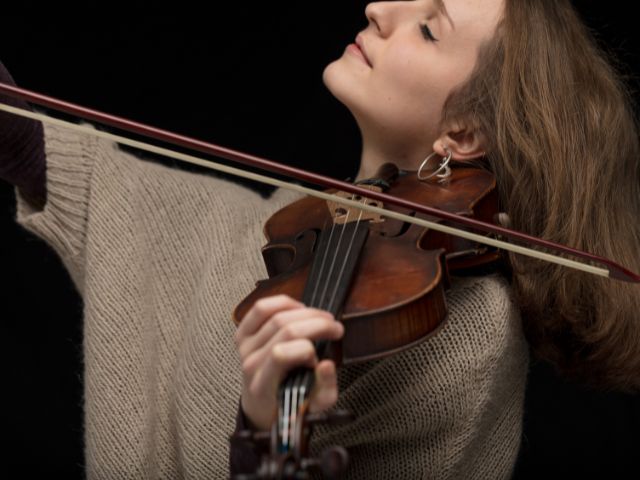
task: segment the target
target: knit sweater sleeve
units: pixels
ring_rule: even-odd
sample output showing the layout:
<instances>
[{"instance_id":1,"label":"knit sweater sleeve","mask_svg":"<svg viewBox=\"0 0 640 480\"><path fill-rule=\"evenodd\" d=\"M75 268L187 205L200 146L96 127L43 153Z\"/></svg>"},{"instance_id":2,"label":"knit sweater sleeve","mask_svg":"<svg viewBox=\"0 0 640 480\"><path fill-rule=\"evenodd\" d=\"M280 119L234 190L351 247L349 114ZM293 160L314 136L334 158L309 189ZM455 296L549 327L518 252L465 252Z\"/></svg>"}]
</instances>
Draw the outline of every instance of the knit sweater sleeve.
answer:
<instances>
[{"instance_id":1,"label":"knit sweater sleeve","mask_svg":"<svg viewBox=\"0 0 640 480\"><path fill-rule=\"evenodd\" d=\"M266 276L259 248L264 241L261 224L272 212L295 198L286 192L277 191L267 202L253 191L213 176L199 175L145 161L121 150L114 142L44 124L48 201L43 210L34 209L17 189L17 223L44 240L59 254L84 301L85 431L88 478L95 472L128 472L126 476L138 476L131 472L166 470L170 479L181 472L209 472L209 478L223 478L229 463L229 447L240 389L238 360L233 344L232 308L254 287L256 280ZM131 446L123 455L120 443Z\"/></svg>"},{"instance_id":2,"label":"knit sweater sleeve","mask_svg":"<svg viewBox=\"0 0 640 480\"><path fill-rule=\"evenodd\" d=\"M38 236L46 240L59 256L65 265L77 289L82 293L83 289L85 240L92 168L95 161L103 161L103 154L99 148L97 140L87 135L78 134L56 126L44 125L44 145L43 152L46 159L46 182L47 202L43 208L33 204L20 188L16 187L17 219L18 223Z\"/></svg>"}]
</instances>

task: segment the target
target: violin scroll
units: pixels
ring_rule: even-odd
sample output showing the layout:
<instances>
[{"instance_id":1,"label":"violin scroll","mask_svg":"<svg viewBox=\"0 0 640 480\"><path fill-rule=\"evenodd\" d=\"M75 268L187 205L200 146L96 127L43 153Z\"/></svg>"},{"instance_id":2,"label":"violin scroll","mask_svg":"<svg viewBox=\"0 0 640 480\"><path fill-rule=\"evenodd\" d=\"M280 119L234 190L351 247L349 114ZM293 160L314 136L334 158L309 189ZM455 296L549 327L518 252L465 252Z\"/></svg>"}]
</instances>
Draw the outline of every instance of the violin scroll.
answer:
<instances>
[{"instance_id":1,"label":"violin scroll","mask_svg":"<svg viewBox=\"0 0 640 480\"><path fill-rule=\"evenodd\" d=\"M303 414L303 419L294 429L295 438L290 444L300 446L289 451L282 451L282 433L278 427L281 422L276 422L270 432L263 431L255 432L247 429L237 433L230 438L232 443L248 443L259 448L265 449L270 444L269 451L262 456L261 463L257 471L251 474L242 474L234 476L232 480L297 480L310 479L313 472L320 472L325 479L341 479L346 472L349 462L349 456L347 450L341 446L331 446L322 451L317 458L304 456L313 427L319 424L340 425L353 420L353 415L345 410L334 410L329 412L309 413Z\"/></svg>"}]
</instances>

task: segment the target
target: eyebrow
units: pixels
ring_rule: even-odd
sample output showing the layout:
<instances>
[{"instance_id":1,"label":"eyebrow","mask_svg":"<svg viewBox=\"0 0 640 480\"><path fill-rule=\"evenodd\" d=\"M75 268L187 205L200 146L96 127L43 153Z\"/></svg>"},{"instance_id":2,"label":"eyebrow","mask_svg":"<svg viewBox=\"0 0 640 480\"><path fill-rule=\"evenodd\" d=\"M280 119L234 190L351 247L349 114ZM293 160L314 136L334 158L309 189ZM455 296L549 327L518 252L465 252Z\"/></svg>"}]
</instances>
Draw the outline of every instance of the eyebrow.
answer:
<instances>
[{"instance_id":1,"label":"eyebrow","mask_svg":"<svg viewBox=\"0 0 640 480\"><path fill-rule=\"evenodd\" d=\"M446 17L451 25L452 29L455 30L455 27L453 21L450 16L448 12L444 3L444 0L434 0L434 2L439 11Z\"/></svg>"}]
</instances>

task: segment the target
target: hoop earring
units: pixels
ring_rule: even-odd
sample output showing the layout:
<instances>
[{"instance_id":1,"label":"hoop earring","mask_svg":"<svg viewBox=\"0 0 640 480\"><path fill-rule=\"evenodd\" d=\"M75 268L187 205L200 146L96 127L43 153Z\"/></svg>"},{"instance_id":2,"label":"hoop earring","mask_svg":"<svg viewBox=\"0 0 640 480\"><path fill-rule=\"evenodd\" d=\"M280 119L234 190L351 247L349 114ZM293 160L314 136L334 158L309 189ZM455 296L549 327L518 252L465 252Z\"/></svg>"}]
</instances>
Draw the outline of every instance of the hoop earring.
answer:
<instances>
[{"instance_id":1,"label":"hoop earring","mask_svg":"<svg viewBox=\"0 0 640 480\"><path fill-rule=\"evenodd\" d=\"M447 178L451 175L451 169L448 165L452 157L452 152L447 147L443 147L447 153L446 157L443 158L438 168L430 174L426 176L422 176L422 171L431 159L437 152L434 152L427 156L420 166L417 172L417 178L421 181L428 180L436 176L442 181Z\"/></svg>"}]
</instances>

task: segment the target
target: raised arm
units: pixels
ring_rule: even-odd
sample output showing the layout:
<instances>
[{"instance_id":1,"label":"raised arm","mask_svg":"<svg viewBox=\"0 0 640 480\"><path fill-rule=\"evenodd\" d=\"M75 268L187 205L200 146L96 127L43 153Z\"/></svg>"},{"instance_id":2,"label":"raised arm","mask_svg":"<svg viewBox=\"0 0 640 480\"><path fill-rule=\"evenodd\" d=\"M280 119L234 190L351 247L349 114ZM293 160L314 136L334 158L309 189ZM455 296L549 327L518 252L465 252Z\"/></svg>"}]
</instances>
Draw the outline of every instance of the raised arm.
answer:
<instances>
[{"instance_id":1,"label":"raised arm","mask_svg":"<svg viewBox=\"0 0 640 480\"><path fill-rule=\"evenodd\" d=\"M41 122L28 119L0 111L0 178L20 188L20 192L35 208L42 209L46 202L46 166L43 129ZM1 102L20 108L30 109L29 105L24 101L0 95ZM0 61L0 81L4 83L15 84L10 74Z\"/></svg>"}]
</instances>

